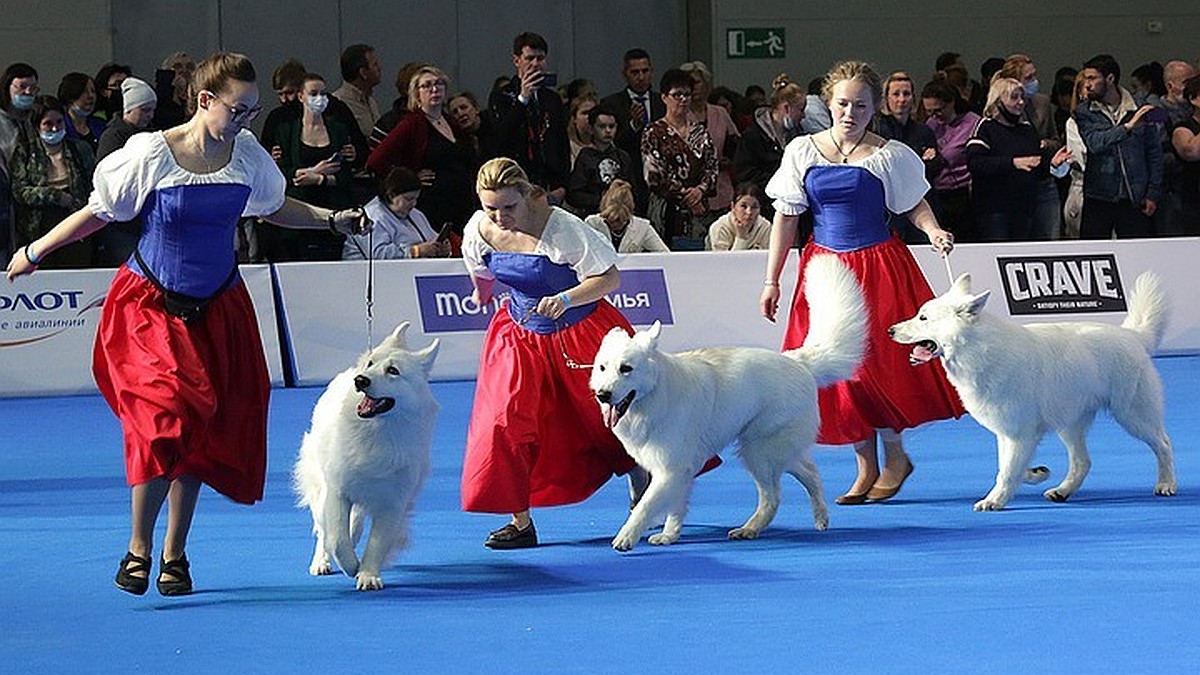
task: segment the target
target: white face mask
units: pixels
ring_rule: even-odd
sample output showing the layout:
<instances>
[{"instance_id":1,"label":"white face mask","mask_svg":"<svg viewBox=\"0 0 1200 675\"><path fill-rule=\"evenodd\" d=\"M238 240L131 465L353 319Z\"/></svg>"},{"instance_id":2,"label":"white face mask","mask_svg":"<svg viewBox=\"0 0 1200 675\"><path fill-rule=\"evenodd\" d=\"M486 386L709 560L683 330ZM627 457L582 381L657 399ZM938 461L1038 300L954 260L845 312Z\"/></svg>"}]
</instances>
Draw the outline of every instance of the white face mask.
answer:
<instances>
[{"instance_id":1,"label":"white face mask","mask_svg":"<svg viewBox=\"0 0 1200 675\"><path fill-rule=\"evenodd\" d=\"M1023 83L1023 88L1027 98L1031 97L1039 91L1040 84L1038 80L1034 78Z\"/></svg>"},{"instance_id":2,"label":"white face mask","mask_svg":"<svg viewBox=\"0 0 1200 675\"><path fill-rule=\"evenodd\" d=\"M40 131L39 135L43 142L48 145L58 145L64 140L66 133L65 128L54 131Z\"/></svg>"},{"instance_id":3,"label":"white face mask","mask_svg":"<svg viewBox=\"0 0 1200 675\"><path fill-rule=\"evenodd\" d=\"M17 94L11 97L13 108L17 110L28 110L32 107L35 100L35 96L28 94Z\"/></svg>"},{"instance_id":4,"label":"white face mask","mask_svg":"<svg viewBox=\"0 0 1200 675\"><path fill-rule=\"evenodd\" d=\"M790 131L794 129L796 125L795 121L790 114L784 114L782 121L782 127L786 130Z\"/></svg>"},{"instance_id":5,"label":"white face mask","mask_svg":"<svg viewBox=\"0 0 1200 675\"><path fill-rule=\"evenodd\" d=\"M308 109L316 114L320 114L324 112L328 104L328 96L323 94L306 96L305 102Z\"/></svg>"}]
</instances>

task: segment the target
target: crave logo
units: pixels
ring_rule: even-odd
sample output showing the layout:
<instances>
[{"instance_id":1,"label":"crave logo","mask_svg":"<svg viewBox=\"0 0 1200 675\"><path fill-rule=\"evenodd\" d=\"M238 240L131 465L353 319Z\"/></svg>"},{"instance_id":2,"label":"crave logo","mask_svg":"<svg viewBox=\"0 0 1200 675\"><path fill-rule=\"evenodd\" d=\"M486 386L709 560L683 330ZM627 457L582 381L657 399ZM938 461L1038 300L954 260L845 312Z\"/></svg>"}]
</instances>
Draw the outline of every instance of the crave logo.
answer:
<instances>
[{"instance_id":1,"label":"crave logo","mask_svg":"<svg viewBox=\"0 0 1200 675\"><path fill-rule=\"evenodd\" d=\"M1114 254L1087 254L1066 256L1000 257L997 261L1011 315L1024 315L1074 313L1122 312L1127 309L1118 268Z\"/></svg>"},{"instance_id":2,"label":"crave logo","mask_svg":"<svg viewBox=\"0 0 1200 675\"><path fill-rule=\"evenodd\" d=\"M87 312L103 305L104 292L92 298L87 297L87 291L70 289L44 289L46 290L0 294L0 348L14 347L44 341L74 328L86 327L88 323Z\"/></svg>"},{"instance_id":3,"label":"crave logo","mask_svg":"<svg viewBox=\"0 0 1200 675\"><path fill-rule=\"evenodd\" d=\"M419 306L425 334L454 332L485 331L493 313L499 311L510 289L499 282L494 287L492 301L481 306L471 300L472 286L468 274L419 276L415 278ZM635 269L621 271L621 285L617 291L607 297L608 301L620 310L633 325L648 325L657 319L664 324L673 324L673 317L663 269Z\"/></svg>"}]
</instances>

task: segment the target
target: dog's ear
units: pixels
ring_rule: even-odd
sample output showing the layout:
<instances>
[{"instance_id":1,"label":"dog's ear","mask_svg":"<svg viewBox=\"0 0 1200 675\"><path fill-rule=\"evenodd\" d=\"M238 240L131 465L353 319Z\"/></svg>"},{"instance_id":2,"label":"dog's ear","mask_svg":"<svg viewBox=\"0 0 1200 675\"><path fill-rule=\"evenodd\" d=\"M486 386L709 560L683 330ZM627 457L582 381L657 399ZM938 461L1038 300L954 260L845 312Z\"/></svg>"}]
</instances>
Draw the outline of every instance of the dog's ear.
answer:
<instances>
[{"instance_id":1,"label":"dog's ear","mask_svg":"<svg viewBox=\"0 0 1200 675\"><path fill-rule=\"evenodd\" d=\"M973 317L978 315L983 309L990 295L990 291L986 290L977 295L971 296L960 308L960 313Z\"/></svg>"},{"instance_id":2,"label":"dog's ear","mask_svg":"<svg viewBox=\"0 0 1200 675\"><path fill-rule=\"evenodd\" d=\"M406 333L410 327L410 322L404 321L390 334L388 339L394 341L396 345L402 348L407 348Z\"/></svg>"},{"instance_id":3,"label":"dog's ear","mask_svg":"<svg viewBox=\"0 0 1200 675\"><path fill-rule=\"evenodd\" d=\"M955 280L950 290L966 295L969 295L971 291L971 277L969 273L963 273Z\"/></svg>"},{"instance_id":4,"label":"dog's ear","mask_svg":"<svg viewBox=\"0 0 1200 675\"><path fill-rule=\"evenodd\" d=\"M651 344L656 343L661 333L662 328L660 320L655 320L654 322L646 332L648 338Z\"/></svg>"},{"instance_id":5,"label":"dog's ear","mask_svg":"<svg viewBox=\"0 0 1200 675\"><path fill-rule=\"evenodd\" d=\"M425 348L413 353L419 360L427 376L429 375L436 359L440 348L440 339L435 338L430 345Z\"/></svg>"}]
</instances>

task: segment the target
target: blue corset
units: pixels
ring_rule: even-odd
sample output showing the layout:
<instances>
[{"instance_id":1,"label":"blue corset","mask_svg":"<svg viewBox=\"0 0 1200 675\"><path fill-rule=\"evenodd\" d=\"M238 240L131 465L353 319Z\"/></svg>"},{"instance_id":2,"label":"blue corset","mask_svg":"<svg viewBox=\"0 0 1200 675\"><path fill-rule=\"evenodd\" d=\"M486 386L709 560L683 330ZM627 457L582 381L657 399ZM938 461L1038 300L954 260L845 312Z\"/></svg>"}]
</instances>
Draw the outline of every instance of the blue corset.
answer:
<instances>
[{"instance_id":1,"label":"blue corset","mask_svg":"<svg viewBox=\"0 0 1200 675\"><path fill-rule=\"evenodd\" d=\"M552 263L546 256L536 254L494 251L483 255L483 262L495 276L496 280L510 287L511 293L508 309L511 318L526 329L539 334L547 335L580 322L594 310L595 303L573 306L555 321L532 311L543 296L554 296L579 284L576 272L569 265Z\"/></svg>"},{"instance_id":2,"label":"blue corset","mask_svg":"<svg viewBox=\"0 0 1200 675\"><path fill-rule=\"evenodd\" d=\"M251 193L250 186L237 184L199 184L156 189L149 194L142 209L143 233L138 245L139 253L163 286L172 291L195 297L209 297L220 288L236 265L234 246L234 231ZM133 258L127 264L137 275L147 276Z\"/></svg>"},{"instance_id":3,"label":"blue corset","mask_svg":"<svg viewBox=\"0 0 1200 675\"><path fill-rule=\"evenodd\" d=\"M851 165L818 165L809 169L804 178L804 184L814 222L813 239L818 245L834 251L847 252L858 250L886 241L891 237L883 183L866 169Z\"/></svg>"}]
</instances>

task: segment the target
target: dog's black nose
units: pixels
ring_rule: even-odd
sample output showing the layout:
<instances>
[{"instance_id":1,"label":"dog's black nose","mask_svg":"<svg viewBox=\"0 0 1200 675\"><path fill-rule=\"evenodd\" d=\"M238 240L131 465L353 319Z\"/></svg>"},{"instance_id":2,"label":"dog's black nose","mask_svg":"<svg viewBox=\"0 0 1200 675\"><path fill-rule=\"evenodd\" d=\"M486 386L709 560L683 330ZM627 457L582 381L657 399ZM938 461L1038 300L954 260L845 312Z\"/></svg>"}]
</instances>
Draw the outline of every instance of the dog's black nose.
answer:
<instances>
[{"instance_id":1,"label":"dog's black nose","mask_svg":"<svg viewBox=\"0 0 1200 675\"><path fill-rule=\"evenodd\" d=\"M608 403L611 399L611 392L606 390L602 390L595 393L595 396L598 401L602 403Z\"/></svg>"},{"instance_id":2,"label":"dog's black nose","mask_svg":"<svg viewBox=\"0 0 1200 675\"><path fill-rule=\"evenodd\" d=\"M364 375L355 375L354 382L356 390L361 392L370 386L371 382L370 378L369 378Z\"/></svg>"},{"instance_id":3,"label":"dog's black nose","mask_svg":"<svg viewBox=\"0 0 1200 675\"><path fill-rule=\"evenodd\" d=\"M887 333L890 337L894 337L895 333L895 328L896 327L892 326L887 329Z\"/></svg>"}]
</instances>

